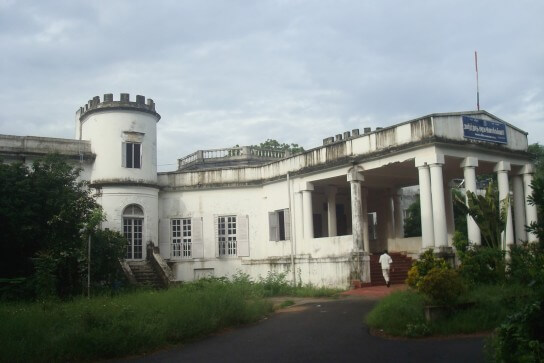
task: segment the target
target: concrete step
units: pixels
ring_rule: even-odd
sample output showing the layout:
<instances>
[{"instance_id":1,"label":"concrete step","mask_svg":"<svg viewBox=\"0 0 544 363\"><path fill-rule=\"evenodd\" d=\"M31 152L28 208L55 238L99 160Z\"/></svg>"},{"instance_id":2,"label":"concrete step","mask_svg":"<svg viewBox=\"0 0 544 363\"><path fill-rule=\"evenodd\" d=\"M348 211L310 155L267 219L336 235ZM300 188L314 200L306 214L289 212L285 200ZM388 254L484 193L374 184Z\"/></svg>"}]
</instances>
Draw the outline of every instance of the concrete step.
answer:
<instances>
[{"instance_id":1,"label":"concrete step","mask_svg":"<svg viewBox=\"0 0 544 363\"><path fill-rule=\"evenodd\" d=\"M393 261L392 268L394 270L389 272L390 280L391 284L404 284L407 277L408 272L411 267L413 263L412 259L402 254L390 253L390 255ZM372 286L381 286L386 285L379 262L380 255L371 255L370 264L370 277Z\"/></svg>"},{"instance_id":2,"label":"concrete step","mask_svg":"<svg viewBox=\"0 0 544 363\"><path fill-rule=\"evenodd\" d=\"M128 264L136 281L139 285L159 288L162 286L162 282L160 278L149 264L147 261L129 261Z\"/></svg>"}]
</instances>

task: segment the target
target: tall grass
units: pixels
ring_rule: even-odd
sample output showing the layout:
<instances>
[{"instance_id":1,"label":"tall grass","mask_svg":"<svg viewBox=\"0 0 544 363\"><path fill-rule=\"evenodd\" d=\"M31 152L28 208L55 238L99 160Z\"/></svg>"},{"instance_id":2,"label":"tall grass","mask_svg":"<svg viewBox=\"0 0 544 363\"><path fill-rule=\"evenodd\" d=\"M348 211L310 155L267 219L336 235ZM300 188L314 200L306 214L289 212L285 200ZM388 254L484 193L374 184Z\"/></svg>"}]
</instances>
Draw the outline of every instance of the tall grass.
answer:
<instances>
[{"instance_id":1,"label":"tall grass","mask_svg":"<svg viewBox=\"0 0 544 363\"><path fill-rule=\"evenodd\" d=\"M272 273L254 282L246 274L238 273L230 280L223 278L204 279L162 291L143 290L130 292L113 297L101 296L90 299L79 298L70 302L46 301L35 303L0 303L0 362L59 361L91 361L147 352L171 344L183 342L209 334L219 329L255 321L272 311L272 304L263 298L280 295L307 296L330 296L337 293L336 289L318 288L309 285L293 288L285 279L285 275Z\"/></svg>"},{"instance_id":2,"label":"tall grass","mask_svg":"<svg viewBox=\"0 0 544 363\"><path fill-rule=\"evenodd\" d=\"M252 294L263 297L280 296L313 297L332 297L337 295L343 290L325 287L321 287L310 284L301 284L294 286L286 280L286 273L279 273L269 272L266 277L261 277L254 282L248 275L239 271L233 275L231 281L242 288L246 291L251 291Z\"/></svg>"},{"instance_id":3,"label":"tall grass","mask_svg":"<svg viewBox=\"0 0 544 363\"><path fill-rule=\"evenodd\" d=\"M382 330L388 334L398 336L407 335L407 329L411 326L419 326L425 323L424 309L424 298L415 292L408 290L406 291L396 291L379 301L375 308L368 314L365 320L368 326L375 329Z\"/></svg>"},{"instance_id":4,"label":"tall grass","mask_svg":"<svg viewBox=\"0 0 544 363\"><path fill-rule=\"evenodd\" d=\"M458 333L488 332L499 326L506 317L520 308L529 299L533 296L533 292L525 287L512 283L505 285L483 285L477 286L471 290L464 296L462 300L473 304L466 308L454 310L450 315L431 324L431 329L434 333L444 335Z\"/></svg>"},{"instance_id":5,"label":"tall grass","mask_svg":"<svg viewBox=\"0 0 544 363\"><path fill-rule=\"evenodd\" d=\"M495 328L510 314L518 309L525 301L533 296L533 292L524 287L513 284L507 285L484 285L475 287L462 297L461 302L465 303L451 309L448 314L433 322L426 322L424 314L425 297L412 290L395 292L381 300L366 318L366 322L371 328L383 330L387 334L398 336L410 336L414 337L432 334L441 335L484 332L489 332Z\"/></svg>"},{"instance_id":6,"label":"tall grass","mask_svg":"<svg viewBox=\"0 0 544 363\"><path fill-rule=\"evenodd\" d=\"M217 281L206 281L170 289L166 291L142 291L115 297L99 297L89 300L81 298L71 302L63 303L55 302L4 304L0 305L0 360L7 362L96 360L146 352L168 344L182 342L205 335L224 327L238 325L254 321L272 310L271 304L261 299L252 298L236 285Z\"/></svg>"}]
</instances>

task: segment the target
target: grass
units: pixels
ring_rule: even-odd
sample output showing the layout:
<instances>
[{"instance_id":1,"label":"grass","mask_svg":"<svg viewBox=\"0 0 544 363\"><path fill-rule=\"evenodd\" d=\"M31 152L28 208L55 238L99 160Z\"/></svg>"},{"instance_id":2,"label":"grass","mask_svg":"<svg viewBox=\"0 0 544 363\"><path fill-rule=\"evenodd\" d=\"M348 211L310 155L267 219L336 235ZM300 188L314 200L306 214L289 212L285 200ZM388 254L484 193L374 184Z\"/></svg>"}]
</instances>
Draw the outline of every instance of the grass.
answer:
<instances>
[{"instance_id":1,"label":"grass","mask_svg":"<svg viewBox=\"0 0 544 363\"><path fill-rule=\"evenodd\" d=\"M344 290L324 287L320 287L310 284L294 286L287 282L285 273L279 273L269 272L266 277L260 277L257 281L253 281L248 275L240 272L238 272L232 276L231 281L239 286L246 291L250 291L254 295L263 297L280 296L309 297L334 297Z\"/></svg>"},{"instance_id":2,"label":"grass","mask_svg":"<svg viewBox=\"0 0 544 363\"><path fill-rule=\"evenodd\" d=\"M373 329L382 330L389 335L400 336L406 335L407 327L412 326L418 326L425 323L424 308L424 298L420 295L410 290L406 291L396 291L379 301L375 308L367 315L366 320L367 325Z\"/></svg>"},{"instance_id":3,"label":"grass","mask_svg":"<svg viewBox=\"0 0 544 363\"><path fill-rule=\"evenodd\" d=\"M495 328L510 314L520 307L532 293L528 290L515 284L509 285L486 285L476 287L468 292L460 301L465 302L471 302L472 304L456 310L454 309L446 316L436 321L429 323L425 321L424 313L425 297L411 290L396 292L381 300L366 318L366 323L372 328L381 330L390 335L415 337L427 335L440 335L465 334L491 331Z\"/></svg>"},{"instance_id":4,"label":"grass","mask_svg":"<svg viewBox=\"0 0 544 363\"><path fill-rule=\"evenodd\" d=\"M143 290L130 292L115 296L98 296L91 299L79 298L69 302L47 301L28 303L0 303L0 362L92 361L148 352L170 345L189 341L209 334L223 328L254 322L272 311L272 304L263 298L270 296L331 296L339 291L309 286L294 288L289 285L282 274L270 274L256 282L251 281L247 275L239 274L231 279L205 279L160 291ZM293 302L285 300L284 307Z\"/></svg>"},{"instance_id":5,"label":"grass","mask_svg":"<svg viewBox=\"0 0 544 363\"><path fill-rule=\"evenodd\" d=\"M285 308L293 305L296 303L292 300L286 300L282 302L279 306L279 308Z\"/></svg>"},{"instance_id":6,"label":"grass","mask_svg":"<svg viewBox=\"0 0 544 363\"><path fill-rule=\"evenodd\" d=\"M164 291L141 291L112 298L100 297L89 300L83 298L64 303L56 302L4 304L0 305L0 348L2 352L0 360L8 362L25 361L71 361L104 359L145 352L167 345L186 341L209 334L221 328L248 323L256 320L272 310L271 304L261 299L249 298L234 285L213 281L202 284L193 284Z\"/></svg>"}]
</instances>

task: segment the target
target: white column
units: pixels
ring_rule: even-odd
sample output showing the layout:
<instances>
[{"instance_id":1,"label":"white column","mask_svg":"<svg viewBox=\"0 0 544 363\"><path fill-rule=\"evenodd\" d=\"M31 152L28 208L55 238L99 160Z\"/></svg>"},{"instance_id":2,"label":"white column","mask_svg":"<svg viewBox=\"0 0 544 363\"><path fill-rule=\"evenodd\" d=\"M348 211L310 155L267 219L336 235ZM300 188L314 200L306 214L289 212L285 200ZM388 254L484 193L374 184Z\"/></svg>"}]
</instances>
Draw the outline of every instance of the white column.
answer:
<instances>
[{"instance_id":1,"label":"white column","mask_svg":"<svg viewBox=\"0 0 544 363\"><path fill-rule=\"evenodd\" d=\"M327 204L328 236L330 237L337 236L337 227L336 204L336 198L337 188L333 186L329 186L327 189L328 194L327 195Z\"/></svg>"},{"instance_id":2,"label":"white column","mask_svg":"<svg viewBox=\"0 0 544 363\"><path fill-rule=\"evenodd\" d=\"M533 190L531 186L532 181L534 172L532 164L528 164L523 167L521 172L523 176L524 191L524 195L526 218L526 225L529 225L533 222L537 223L537 207L528 203L527 198L532 195ZM538 242L538 237L532 233L528 233L528 242Z\"/></svg>"},{"instance_id":3,"label":"white column","mask_svg":"<svg viewBox=\"0 0 544 363\"><path fill-rule=\"evenodd\" d=\"M396 233L395 232L395 228L394 203L393 196L390 189L387 189L386 196L386 201L387 233L386 237L387 239L391 238L395 238Z\"/></svg>"},{"instance_id":4,"label":"white column","mask_svg":"<svg viewBox=\"0 0 544 363\"><path fill-rule=\"evenodd\" d=\"M434 228L435 247L448 247L446 217L445 206L444 191L442 167L442 163L434 163L429 166L430 170L431 182L432 204Z\"/></svg>"},{"instance_id":5,"label":"white column","mask_svg":"<svg viewBox=\"0 0 544 363\"><path fill-rule=\"evenodd\" d=\"M368 214L367 202L368 194L368 189L364 187L362 189L362 227L363 239L364 251L369 252L369 235Z\"/></svg>"},{"instance_id":6,"label":"white column","mask_svg":"<svg viewBox=\"0 0 544 363\"><path fill-rule=\"evenodd\" d=\"M501 208L505 200L509 200L509 184L508 173L511 168L509 162L502 161L497 163L494 170L497 174L499 194L499 199L501 202ZM513 227L512 220L512 216L510 203L508 201L507 208L507 213L506 226L505 230L502 235L502 249L506 250L508 246L514 243Z\"/></svg>"},{"instance_id":7,"label":"white column","mask_svg":"<svg viewBox=\"0 0 544 363\"><path fill-rule=\"evenodd\" d=\"M527 241L527 233L525 229L526 218L525 216L524 189L522 176L518 175L514 175L512 178L513 200L514 210L514 221L515 243L523 242Z\"/></svg>"},{"instance_id":8,"label":"white column","mask_svg":"<svg viewBox=\"0 0 544 363\"><path fill-rule=\"evenodd\" d=\"M304 232L303 227L304 223L303 214L303 208L302 193L299 189L295 194L295 200L294 204L295 210L295 217L296 229L295 227L296 235L296 241L301 241L296 244L300 244L299 249L303 244Z\"/></svg>"},{"instance_id":9,"label":"white column","mask_svg":"<svg viewBox=\"0 0 544 363\"><path fill-rule=\"evenodd\" d=\"M450 187L449 182L445 181L443 187L444 191L445 205L446 219L446 223L448 239L449 241L449 236L454 234L455 229L455 225L453 205L453 201L452 190Z\"/></svg>"},{"instance_id":10,"label":"white column","mask_svg":"<svg viewBox=\"0 0 544 363\"><path fill-rule=\"evenodd\" d=\"M354 168L352 168L347 175L347 179L351 187L351 201L352 223L353 251L362 251L363 247L363 232L362 209L362 196L361 183L364 179L363 175Z\"/></svg>"},{"instance_id":11,"label":"white column","mask_svg":"<svg viewBox=\"0 0 544 363\"><path fill-rule=\"evenodd\" d=\"M465 189L474 193L477 191L476 174L475 170L478 165L478 158L468 157L463 160L461 166L464 170ZM468 239L470 243L477 245L481 245L481 237L480 230L478 226L470 215L467 215L467 223ZM468 198L465 199L468 201Z\"/></svg>"},{"instance_id":12,"label":"white column","mask_svg":"<svg viewBox=\"0 0 544 363\"><path fill-rule=\"evenodd\" d=\"M430 174L428 165L416 165L418 168L420 195L422 242L422 249L434 248L434 234L433 219L432 206L431 185Z\"/></svg>"},{"instance_id":13,"label":"white column","mask_svg":"<svg viewBox=\"0 0 544 363\"><path fill-rule=\"evenodd\" d=\"M311 183L304 183L301 187L303 203L303 216L304 238L309 239L314 238L313 231L313 216L312 195L312 191L315 189Z\"/></svg>"},{"instance_id":14,"label":"white column","mask_svg":"<svg viewBox=\"0 0 544 363\"><path fill-rule=\"evenodd\" d=\"M401 200L402 190L398 188L393 196L394 219L395 223L395 238L404 238L404 219L403 212L401 204Z\"/></svg>"}]
</instances>

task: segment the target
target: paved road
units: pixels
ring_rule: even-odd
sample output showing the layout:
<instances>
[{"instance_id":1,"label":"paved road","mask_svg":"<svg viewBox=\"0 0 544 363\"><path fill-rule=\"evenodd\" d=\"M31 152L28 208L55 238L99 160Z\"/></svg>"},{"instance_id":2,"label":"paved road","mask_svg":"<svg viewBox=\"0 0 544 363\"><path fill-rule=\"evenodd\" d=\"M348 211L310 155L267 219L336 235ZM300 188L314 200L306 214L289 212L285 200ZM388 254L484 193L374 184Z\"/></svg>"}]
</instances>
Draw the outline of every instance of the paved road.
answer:
<instances>
[{"instance_id":1,"label":"paved road","mask_svg":"<svg viewBox=\"0 0 544 363\"><path fill-rule=\"evenodd\" d=\"M363 316L370 311L375 301L358 297L349 297L338 300L314 302L285 309L256 324L222 333L188 345L128 360L134 362L318 362L371 362L375 363L388 362L458 362L467 363L484 361L483 350L483 338L399 340L385 339L370 335L362 322Z\"/></svg>"}]
</instances>

